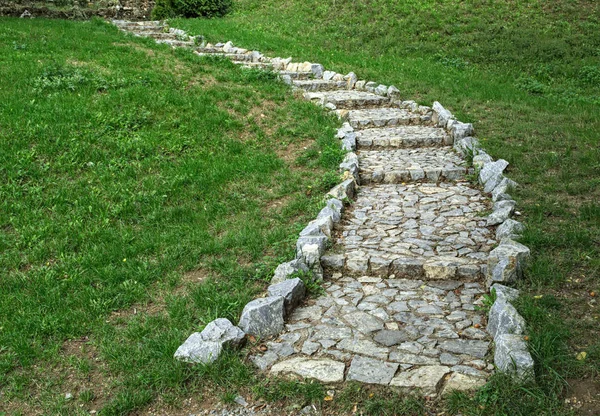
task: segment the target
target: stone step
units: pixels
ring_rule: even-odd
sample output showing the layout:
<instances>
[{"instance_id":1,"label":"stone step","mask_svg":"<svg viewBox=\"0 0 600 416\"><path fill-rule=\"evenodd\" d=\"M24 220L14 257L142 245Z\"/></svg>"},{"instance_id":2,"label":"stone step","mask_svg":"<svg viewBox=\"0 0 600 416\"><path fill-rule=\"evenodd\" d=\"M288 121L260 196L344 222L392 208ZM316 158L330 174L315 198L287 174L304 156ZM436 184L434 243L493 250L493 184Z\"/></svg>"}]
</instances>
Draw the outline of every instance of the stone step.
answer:
<instances>
[{"instance_id":1,"label":"stone step","mask_svg":"<svg viewBox=\"0 0 600 416\"><path fill-rule=\"evenodd\" d=\"M354 204L336 230L334 252L326 253L322 260L323 267L359 275L391 276L435 280L459 278L480 279L484 274L489 252L497 242L481 214L489 209L489 200L478 190L470 188L466 182L432 184L389 184L360 187Z\"/></svg>"},{"instance_id":2,"label":"stone step","mask_svg":"<svg viewBox=\"0 0 600 416\"><path fill-rule=\"evenodd\" d=\"M268 70L273 70L273 67L271 63L265 62L261 62L239 61L232 61L234 64L249 68Z\"/></svg>"},{"instance_id":3,"label":"stone step","mask_svg":"<svg viewBox=\"0 0 600 416\"><path fill-rule=\"evenodd\" d=\"M169 39L158 39L160 40L156 40L156 43L169 45L173 47L194 47L196 42L192 41L171 40Z\"/></svg>"},{"instance_id":4,"label":"stone step","mask_svg":"<svg viewBox=\"0 0 600 416\"><path fill-rule=\"evenodd\" d=\"M466 174L472 173L472 169L466 168L465 163L451 147L434 148L399 149L381 150L364 150L358 151L360 180L361 184L380 183L392 184L416 181L431 182L437 182L443 180L449 180L453 181L463 179Z\"/></svg>"},{"instance_id":5,"label":"stone step","mask_svg":"<svg viewBox=\"0 0 600 416\"><path fill-rule=\"evenodd\" d=\"M332 104L338 109L346 109L361 108L376 107L388 105L390 101L389 98L368 92L352 90L337 90L339 91L323 92L308 92L303 95L305 99L322 103L323 105L328 104Z\"/></svg>"},{"instance_id":6,"label":"stone step","mask_svg":"<svg viewBox=\"0 0 600 416\"><path fill-rule=\"evenodd\" d=\"M143 21L137 22L125 21L113 20L112 23L119 28L125 30L137 31L152 30L162 30L165 26L159 21Z\"/></svg>"},{"instance_id":7,"label":"stone step","mask_svg":"<svg viewBox=\"0 0 600 416\"><path fill-rule=\"evenodd\" d=\"M156 40L182 40L176 34L167 32L156 32L152 31L154 32L143 32L138 34L138 36L150 37Z\"/></svg>"},{"instance_id":8,"label":"stone step","mask_svg":"<svg viewBox=\"0 0 600 416\"><path fill-rule=\"evenodd\" d=\"M398 127L376 128L365 129L356 131L357 146L360 148L366 149L371 148L405 148L428 147L447 145L452 145L452 137L442 128L427 126L396 126Z\"/></svg>"},{"instance_id":9,"label":"stone step","mask_svg":"<svg viewBox=\"0 0 600 416\"><path fill-rule=\"evenodd\" d=\"M259 368L277 376L291 375L316 379L326 383L350 381L393 386L413 391L417 389L428 396L443 395L452 389L484 384L494 367L483 361L491 348L490 337L483 328L485 324L485 313L475 308L486 292L483 284L457 281L430 282L414 279L384 279L364 276L354 277L336 274L323 281L324 294L297 309L288 317L284 332L277 339L265 342L266 352L253 352L250 358Z\"/></svg>"},{"instance_id":10,"label":"stone step","mask_svg":"<svg viewBox=\"0 0 600 416\"><path fill-rule=\"evenodd\" d=\"M425 124L430 123L419 114L414 113L404 109L388 107L382 108L363 109L353 110L335 110L342 119L347 119L351 126L356 129L362 129L376 127L382 127L414 124Z\"/></svg>"},{"instance_id":11,"label":"stone step","mask_svg":"<svg viewBox=\"0 0 600 416\"><path fill-rule=\"evenodd\" d=\"M347 88L347 81L327 81L320 79L316 79L312 80L293 80L293 86L308 91L323 91L342 90Z\"/></svg>"},{"instance_id":12,"label":"stone step","mask_svg":"<svg viewBox=\"0 0 600 416\"><path fill-rule=\"evenodd\" d=\"M293 80L310 80L314 78L314 73L311 71L307 72L303 71L287 71L283 70L285 71L278 71L279 75L282 76L288 76Z\"/></svg>"},{"instance_id":13,"label":"stone step","mask_svg":"<svg viewBox=\"0 0 600 416\"><path fill-rule=\"evenodd\" d=\"M253 58L252 54L235 54L219 52L212 53L208 53L195 51L194 53L199 56L211 56L220 57L232 60L237 62L235 63L242 63L252 62Z\"/></svg>"}]
</instances>

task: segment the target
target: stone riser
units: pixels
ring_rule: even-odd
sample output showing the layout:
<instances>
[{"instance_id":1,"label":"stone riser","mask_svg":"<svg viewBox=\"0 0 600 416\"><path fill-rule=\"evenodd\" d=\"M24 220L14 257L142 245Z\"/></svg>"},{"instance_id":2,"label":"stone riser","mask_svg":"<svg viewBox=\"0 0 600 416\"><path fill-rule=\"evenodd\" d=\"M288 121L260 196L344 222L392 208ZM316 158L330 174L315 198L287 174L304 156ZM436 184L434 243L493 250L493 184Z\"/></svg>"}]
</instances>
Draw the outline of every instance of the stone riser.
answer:
<instances>
[{"instance_id":1,"label":"stone riser","mask_svg":"<svg viewBox=\"0 0 600 416\"><path fill-rule=\"evenodd\" d=\"M312 72L308 72L286 71L278 71L280 76L288 76L293 80L308 80L314 77L314 75Z\"/></svg>"},{"instance_id":2,"label":"stone riser","mask_svg":"<svg viewBox=\"0 0 600 416\"><path fill-rule=\"evenodd\" d=\"M348 122L354 129L359 130L371 128L388 127L398 126L405 125L422 125L426 126L432 123L428 120L422 120L420 115L415 115L409 118L384 118L380 119L360 120L355 120L349 119Z\"/></svg>"},{"instance_id":3,"label":"stone riser","mask_svg":"<svg viewBox=\"0 0 600 416\"><path fill-rule=\"evenodd\" d=\"M252 62L252 55L250 54L227 54L222 52L218 53L217 53L194 52L199 56L212 56L224 58L229 59L233 61L236 61L236 63L245 63Z\"/></svg>"},{"instance_id":4,"label":"stone riser","mask_svg":"<svg viewBox=\"0 0 600 416\"><path fill-rule=\"evenodd\" d=\"M158 32L164 30L165 27L161 25L154 25L156 24L148 25L126 24L116 25L119 29L136 33L149 32Z\"/></svg>"},{"instance_id":5,"label":"stone riser","mask_svg":"<svg viewBox=\"0 0 600 416\"><path fill-rule=\"evenodd\" d=\"M384 139L365 139L358 137L357 140L357 147L361 149L378 150L402 148L411 148L434 147L440 147L453 143L448 143L448 138L440 137L425 139L404 139L400 138Z\"/></svg>"},{"instance_id":6,"label":"stone riser","mask_svg":"<svg viewBox=\"0 0 600 416\"><path fill-rule=\"evenodd\" d=\"M173 40L175 41L180 40L176 34L170 33L162 33L164 32L154 33L155 32L145 33L146 32L138 34L141 36L148 37L152 38L156 40Z\"/></svg>"},{"instance_id":7,"label":"stone riser","mask_svg":"<svg viewBox=\"0 0 600 416\"><path fill-rule=\"evenodd\" d=\"M196 44L192 41L188 41L172 40L156 40L156 43L162 44L166 44L175 47L192 47Z\"/></svg>"},{"instance_id":8,"label":"stone riser","mask_svg":"<svg viewBox=\"0 0 600 416\"><path fill-rule=\"evenodd\" d=\"M398 184L410 182L427 182L454 181L464 179L465 175L473 172L473 169L460 168L455 169L437 169L429 170L413 169L385 172L360 172L360 181L362 185L383 183L384 184Z\"/></svg>"},{"instance_id":9,"label":"stone riser","mask_svg":"<svg viewBox=\"0 0 600 416\"><path fill-rule=\"evenodd\" d=\"M327 91L342 90L347 89L347 83L344 81L330 81L332 82L320 83L316 82L312 83L300 83L294 82L293 84L296 88L300 88L306 91Z\"/></svg>"},{"instance_id":10,"label":"stone riser","mask_svg":"<svg viewBox=\"0 0 600 416\"><path fill-rule=\"evenodd\" d=\"M379 108L382 106L387 106L391 103L384 99L380 102L360 101L346 101L337 103L335 102L330 102L338 109L352 110L353 109L370 109Z\"/></svg>"},{"instance_id":11,"label":"stone riser","mask_svg":"<svg viewBox=\"0 0 600 416\"><path fill-rule=\"evenodd\" d=\"M419 259L413 258L408 259L404 258L387 261L382 259L372 258L368 256L359 259L355 258L331 261L329 261L329 257L325 256L321 261L323 267L326 272L331 273L337 272L342 273L346 276L371 276L383 278L417 279L427 281L446 281L450 280L463 281L483 281L485 274L482 265L472 264L428 264Z\"/></svg>"}]
</instances>

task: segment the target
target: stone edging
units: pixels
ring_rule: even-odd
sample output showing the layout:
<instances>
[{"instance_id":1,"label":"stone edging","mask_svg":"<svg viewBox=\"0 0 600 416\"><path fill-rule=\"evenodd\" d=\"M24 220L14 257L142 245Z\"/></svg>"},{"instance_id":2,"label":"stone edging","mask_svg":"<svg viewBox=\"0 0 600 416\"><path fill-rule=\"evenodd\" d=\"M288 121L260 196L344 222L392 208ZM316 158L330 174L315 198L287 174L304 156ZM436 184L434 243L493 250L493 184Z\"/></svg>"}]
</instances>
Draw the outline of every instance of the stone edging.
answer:
<instances>
[{"instance_id":1,"label":"stone edging","mask_svg":"<svg viewBox=\"0 0 600 416\"><path fill-rule=\"evenodd\" d=\"M269 63L278 71L283 82L292 85L292 73L307 72L316 80L333 81L349 90L366 91L392 99L392 105L420 114L420 120L445 129L448 133L446 145L452 145L463 158L471 159L483 191L492 195L493 209L487 220L487 226L497 226L496 236L500 243L489 255L486 276L486 284L495 300L490 309L487 329L496 344L494 361L498 370L524 377L533 373L533 360L522 335L525 331L525 322L511 303L518 297L519 291L501 284L513 284L521 278L530 254L528 247L515 241L525 229L524 225L512 219L516 203L507 192L518 185L502 174L509 163L502 159L495 161L483 150L475 136L472 124L460 122L436 100L431 107L421 106L413 101L400 101L400 91L395 87L361 80L352 72L346 75L326 70L322 65L308 62L296 63L289 58L269 58L258 52L235 47L231 42L213 45L205 44L202 37L190 37L183 30L170 28L168 32L181 36L178 41L157 40L174 46L195 46L201 41L202 47L220 54L235 55L236 60L252 64ZM323 257L335 223L339 222L344 209L344 202L348 203L354 196L359 180L358 156L353 152L356 148L356 136L352 124L345 122L335 136L340 139L342 148L348 152L340 166L343 181L328 192L326 205L313 220L301 231L296 244L296 259L278 265L267 291L269 296L252 300L244 307L238 327L223 317L212 321L199 333L194 333L176 350L175 358L193 363L209 363L216 360L225 346L240 346L246 334L261 338L278 335L284 329L284 320L304 298L306 291L304 283L297 275L303 273L311 273L314 280L323 280L322 261L328 266L336 266L330 262L343 261L335 256ZM308 92L303 97L333 111L337 106L317 99ZM348 111L342 110L337 113L343 119Z\"/></svg>"}]
</instances>

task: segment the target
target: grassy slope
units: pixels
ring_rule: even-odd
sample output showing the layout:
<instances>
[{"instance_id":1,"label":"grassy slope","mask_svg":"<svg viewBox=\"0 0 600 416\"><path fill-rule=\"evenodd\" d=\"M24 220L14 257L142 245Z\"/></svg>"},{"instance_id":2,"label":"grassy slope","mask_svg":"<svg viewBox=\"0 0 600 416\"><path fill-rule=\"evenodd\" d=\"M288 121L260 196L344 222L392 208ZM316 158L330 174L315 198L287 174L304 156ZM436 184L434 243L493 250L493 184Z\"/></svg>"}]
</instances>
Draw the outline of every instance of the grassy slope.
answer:
<instances>
[{"instance_id":1,"label":"grassy slope","mask_svg":"<svg viewBox=\"0 0 600 416\"><path fill-rule=\"evenodd\" d=\"M337 180L335 172L342 154L334 134L335 121L311 104L290 98L288 87L275 81L270 73L240 70L228 61L197 58L189 51L178 51L123 34L99 21L82 22L6 19L0 19L0 268L0 414L65 414L103 408L106 414L122 414L147 403L160 393L161 400L205 388L206 380L194 376L206 370L173 362L172 353L187 336L218 316L236 320L244 304L263 290L274 266L293 255L294 236L319 207L321 195ZM229 360L229 371L241 382L247 381L250 373L234 354ZM69 391L76 398L68 403L63 397Z\"/></svg>"},{"instance_id":2,"label":"grassy slope","mask_svg":"<svg viewBox=\"0 0 600 416\"><path fill-rule=\"evenodd\" d=\"M299 1L239 0L236 14L220 20L177 20L171 24L206 36L209 41L229 41L278 56L292 56L297 60L319 62L339 72L355 71L360 77L398 86L406 97L429 105L437 99L465 122L474 122L478 136L492 155L510 161L509 175L522 185L516 195L528 230L522 241L533 249L533 261L528 270L520 306L530 325L530 344L535 356L538 386L528 392L500 381L503 387L482 392L473 404L455 396L451 408L469 407L468 413L498 413L558 412L566 378L573 384L597 389L600 366L600 328L596 299L589 294L600 290L600 102L600 5L593 0L506 2L444 0L364 1L345 2L308 0ZM574 360L580 350L588 353L586 361Z\"/></svg>"}]
</instances>

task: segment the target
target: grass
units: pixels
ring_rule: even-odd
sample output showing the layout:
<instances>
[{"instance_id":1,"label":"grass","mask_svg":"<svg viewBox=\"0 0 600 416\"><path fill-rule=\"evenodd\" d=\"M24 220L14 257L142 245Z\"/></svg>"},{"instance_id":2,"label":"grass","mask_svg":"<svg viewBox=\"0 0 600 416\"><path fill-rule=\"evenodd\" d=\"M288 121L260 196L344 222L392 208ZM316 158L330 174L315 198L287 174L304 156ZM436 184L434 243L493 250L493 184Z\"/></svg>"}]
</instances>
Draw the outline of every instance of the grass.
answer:
<instances>
[{"instance_id":1,"label":"grass","mask_svg":"<svg viewBox=\"0 0 600 416\"><path fill-rule=\"evenodd\" d=\"M349 385L336 392L333 401L323 401L328 392L321 384L262 380L232 351L212 366L191 367L172 362L172 352L185 337L218 315L235 318L244 302L261 291L272 267L292 253L292 236L319 205L319 196L336 178L332 172L341 155L331 141L334 122L308 104L295 101L264 72L244 72L221 60L204 60L119 33L101 24L2 19L1 47L0 132L0 267L7 271L0 284L0 388L7 415L33 408L45 414L67 414L83 409L103 409L104 414L127 414L150 405L173 410L185 399L231 401L237 392L293 409L313 402L328 412L346 414L355 410L372 415L445 413L471 415L573 415L564 398L585 395L574 387L597 387L600 369L599 316L596 299L600 274L600 81L600 5L593 0L505 2L443 0L350 2L238 0L236 13L219 20L177 20L170 23L217 42L227 40L268 54L318 62L339 72L355 71L361 78L398 86L406 98L428 105L437 99L465 122L474 122L478 136L492 156L510 161L509 176L522 185L515 194L527 231L522 241L533 250L518 306L528 323L530 346L536 362L536 381L520 384L499 375L474 395L456 394L437 402L400 397L385 389ZM65 389L72 389L74 400L64 400ZM581 350L588 353L585 360L574 359Z\"/></svg>"},{"instance_id":2,"label":"grass","mask_svg":"<svg viewBox=\"0 0 600 416\"><path fill-rule=\"evenodd\" d=\"M189 51L175 51L147 40L127 36L100 21L76 22L1 18L0 45L0 227L0 414L69 414L100 410L106 415L126 414L151 402L207 390L211 377L201 377L208 371L173 361L173 352L186 337L218 316L236 320L245 303L263 291L275 265L293 257L295 235L321 207L323 194L337 181L336 169L343 155L334 136L336 121L311 104L294 99L285 85L276 81L271 73L240 69L226 60L198 58ZM251 375L237 354L221 377L244 381Z\"/></svg>"},{"instance_id":3,"label":"grass","mask_svg":"<svg viewBox=\"0 0 600 416\"><path fill-rule=\"evenodd\" d=\"M462 121L475 123L477 135L492 156L510 161L509 176L521 185L515 193L522 221L529 227L521 241L531 248L533 255L523 283L519 309L528 321L530 344L536 363L536 384L521 386L499 376L475 396L457 395L441 405L451 414L568 414L573 410L564 404L565 397L586 396L577 386L597 390L600 368L600 316L595 296L600 286L600 106L600 4L594 0L505 2L443 0L369 2L238 0L235 14L220 20L174 20L170 24L204 36L211 42L230 40L246 48L257 49L272 56L292 56L295 60L319 62L340 73L356 72L360 78L398 86L406 98L428 105L437 99ZM584 350L588 357L580 362L574 357ZM589 408L588 413L600 412L597 402Z\"/></svg>"}]
</instances>

